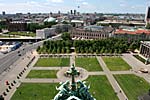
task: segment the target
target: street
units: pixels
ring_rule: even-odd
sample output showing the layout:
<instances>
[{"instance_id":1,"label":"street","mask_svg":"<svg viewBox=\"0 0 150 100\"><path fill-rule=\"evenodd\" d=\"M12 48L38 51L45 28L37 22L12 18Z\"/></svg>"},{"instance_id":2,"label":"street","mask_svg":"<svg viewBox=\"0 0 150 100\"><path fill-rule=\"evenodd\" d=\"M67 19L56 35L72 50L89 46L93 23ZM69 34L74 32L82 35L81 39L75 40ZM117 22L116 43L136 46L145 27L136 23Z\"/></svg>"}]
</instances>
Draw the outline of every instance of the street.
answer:
<instances>
[{"instance_id":1,"label":"street","mask_svg":"<svg viewBox=\"0 0 150 100\"><path fill-rule=\"evenodd\" d=\"M54 40L59 38L61 35L61 34L58 35L53 37L45 40L34 43L30 45L28 45L22 48L20 48L16 50L11 52L7 55L5 56L0 58L0 74L1 74L8 69L9 69L10 66L14 64L13 63L17 61L20 57L26 54L26 52L31 51L32 53L32 50L37 48L37 47L42 45L44 41L50 40Z\"/></svg>"}]
</instances>

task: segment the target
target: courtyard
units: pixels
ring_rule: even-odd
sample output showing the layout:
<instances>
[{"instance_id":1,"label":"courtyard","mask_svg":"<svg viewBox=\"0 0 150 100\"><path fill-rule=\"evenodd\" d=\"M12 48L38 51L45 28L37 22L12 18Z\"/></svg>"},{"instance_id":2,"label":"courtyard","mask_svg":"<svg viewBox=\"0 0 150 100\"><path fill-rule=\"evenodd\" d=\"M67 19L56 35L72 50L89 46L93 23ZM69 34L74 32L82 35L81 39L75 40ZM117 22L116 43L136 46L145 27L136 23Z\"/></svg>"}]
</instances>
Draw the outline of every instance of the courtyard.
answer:
<instances>
[{"instance_id":1,"label":"courtyard","mask_svg":"<svg viewBox=\"0 0 150 100\"><path fill-rule=\"evenodd\" d=\"M37 56L30 66L27 71L21 79L22 80L18 79L20 84L16 88L15 92L13 94L10 98L12 100L24 100L50 100L54 98L54 97L59 91L55 90L57 89L55 88L60 86L59 82L64 82L67 80L71 80L71 77L66 78L64 74L68 69L69 69L70 65L74 64L77 70L82 74L78 77L76 77L76 81L77 80L85 81L87 86L91 86L89 90L93 97L97 100L111 100L113 97L113 100L126 100L124 99L133 100L137 100L137 97L142 94L148 92L150 85L144 78L137 76L135 72L130 69L132 69L132 65L126 60L121 56L90 56L76 56L72 54L69 58L69 56L64 56L58 57L60 56L52 57L43 57Z\"/></svg>"}]
</instances>

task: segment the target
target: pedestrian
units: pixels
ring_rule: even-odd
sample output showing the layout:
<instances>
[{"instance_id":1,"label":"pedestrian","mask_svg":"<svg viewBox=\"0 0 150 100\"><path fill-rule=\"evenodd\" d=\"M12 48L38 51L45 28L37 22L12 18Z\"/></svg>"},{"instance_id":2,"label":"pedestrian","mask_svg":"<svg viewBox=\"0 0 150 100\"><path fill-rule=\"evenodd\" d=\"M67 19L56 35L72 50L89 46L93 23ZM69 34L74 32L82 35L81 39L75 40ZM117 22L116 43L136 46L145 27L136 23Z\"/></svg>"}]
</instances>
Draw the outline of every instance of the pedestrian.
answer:
<instances>
[{"instance_id":1,"label":"pedestrian","mask_svg":"<svg viewBox=\"0 0 150 100\"><path fill-rule=\"evenodd\" d=\"M121 94L121 89L120 92Z\"/></svg>"},{"instance_id":2,"label":"pedestrian","mask_svg":"<svg viewBox=\"0 0 150 100\"><path fill-rule=\"evenodd\" d=\"M10 82L6 81L6 85L9 85L9 83Z\"/></svg>"}]
</instances>

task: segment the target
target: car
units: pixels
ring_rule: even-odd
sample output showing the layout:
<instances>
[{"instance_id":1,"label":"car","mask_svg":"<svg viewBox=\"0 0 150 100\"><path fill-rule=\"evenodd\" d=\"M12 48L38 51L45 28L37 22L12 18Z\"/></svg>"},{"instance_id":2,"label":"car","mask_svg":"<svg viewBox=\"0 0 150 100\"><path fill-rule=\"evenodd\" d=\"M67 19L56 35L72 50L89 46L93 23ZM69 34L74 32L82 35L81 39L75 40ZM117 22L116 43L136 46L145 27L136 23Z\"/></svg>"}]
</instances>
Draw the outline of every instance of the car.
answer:
<instances>
[{"instance_id":1,"label":"car","mask_svg":"<svg viewBox=\"0 0 150 100\"><path fill-rule=\"evenodd\" d=\"M148 73L148 70L145 68L140 68L139 72L140 71L143 73Z\"/></svg>"}]
</instances>

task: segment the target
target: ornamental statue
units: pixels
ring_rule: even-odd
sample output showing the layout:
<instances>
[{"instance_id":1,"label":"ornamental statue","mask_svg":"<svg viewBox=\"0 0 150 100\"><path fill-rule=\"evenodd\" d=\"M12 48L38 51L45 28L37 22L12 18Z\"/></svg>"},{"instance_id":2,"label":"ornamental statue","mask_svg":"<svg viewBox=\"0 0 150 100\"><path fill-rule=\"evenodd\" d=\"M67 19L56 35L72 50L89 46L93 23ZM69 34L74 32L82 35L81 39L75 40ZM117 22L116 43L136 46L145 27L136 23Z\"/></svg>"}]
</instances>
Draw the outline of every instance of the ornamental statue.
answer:
<instances>
[{"instance_id":1,"label":"ornamental statue","mask_svg":"<svg viewBox=\"0 0 150 100\"><path fill-rule=\"evenodd\" d=\"M91 86L87 86L85 83L87 82L83 82L79 80L76 82L75 80L75 76L79 76L80 73L75 68L73 64L69 70L65 72L65 75L68 75L72 77L72 81L70 82L71 81L67 81L59 84L62 84L57 88L56 86L56 90L58 90L59 91L56 96L55 96L53 100L95 100L97 99L93 98L89 91L90 87Z\"/></svg>"}]
</instances>

